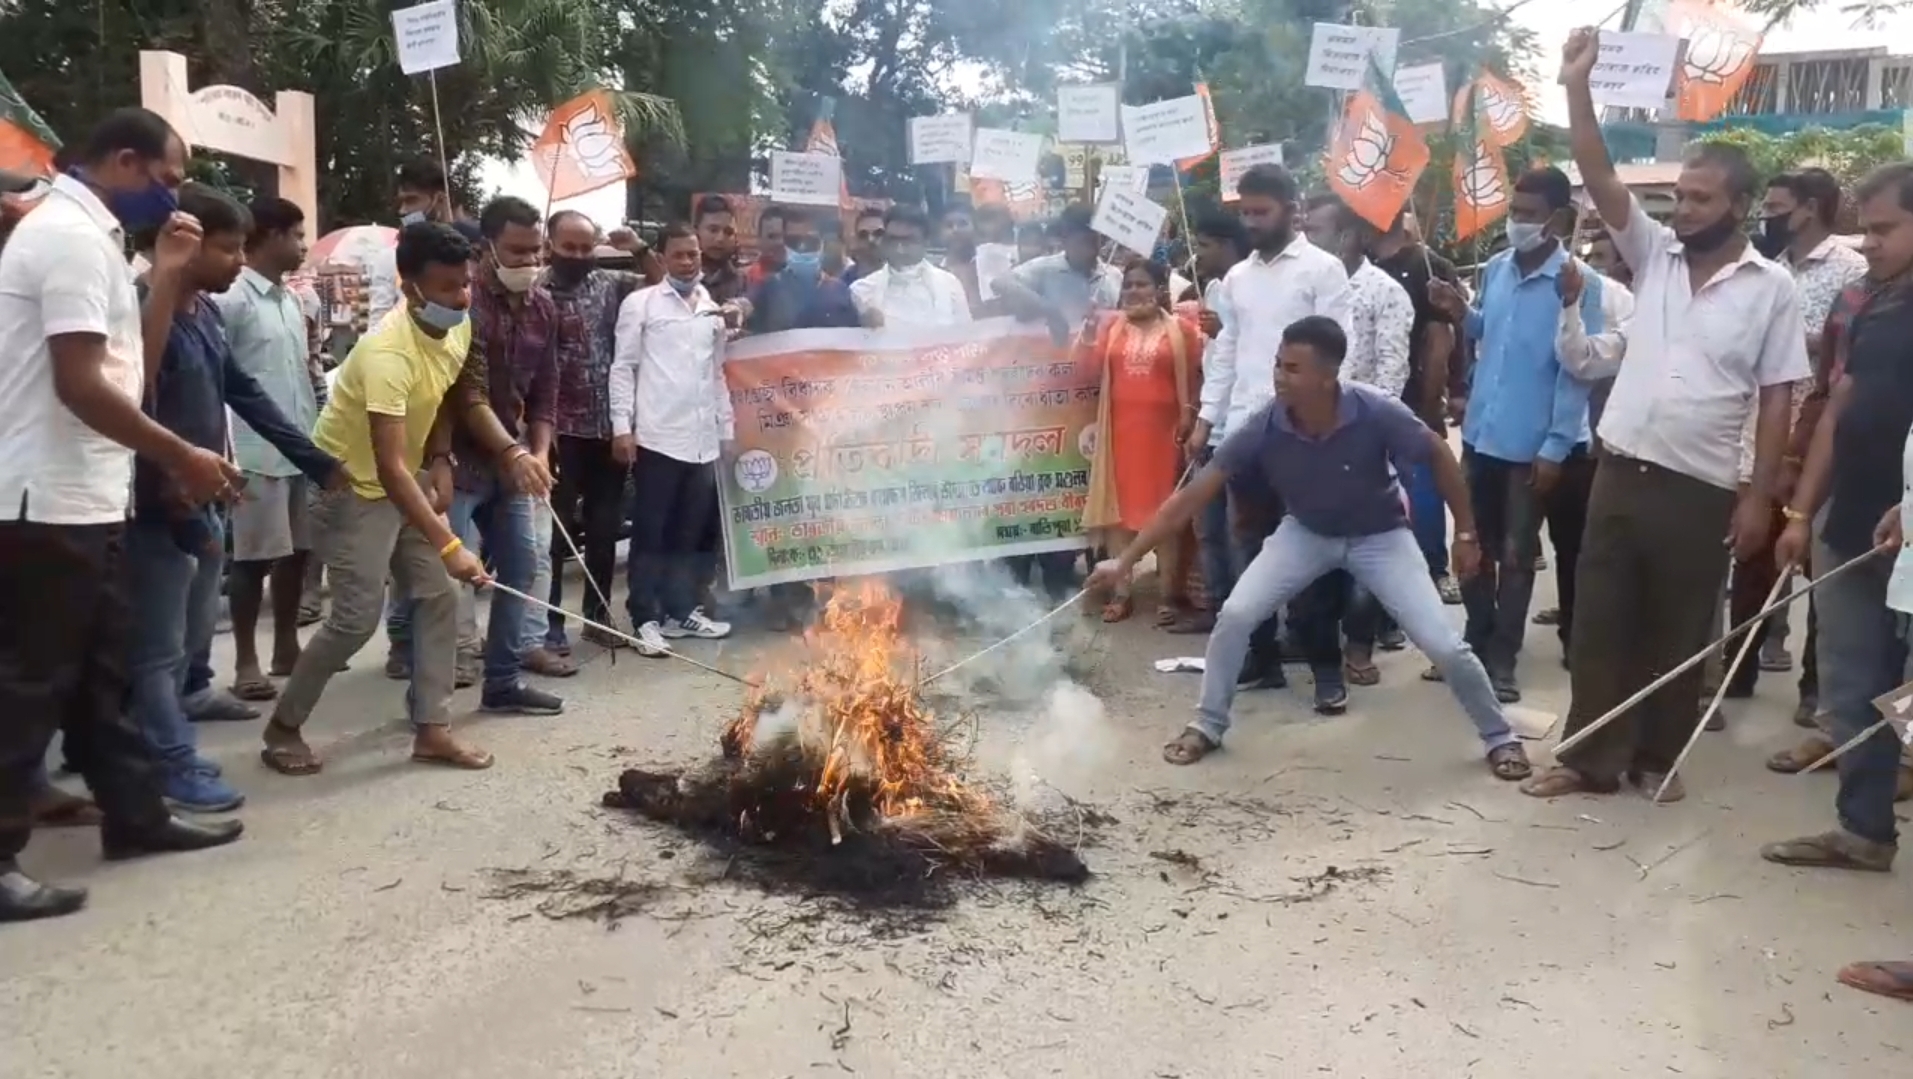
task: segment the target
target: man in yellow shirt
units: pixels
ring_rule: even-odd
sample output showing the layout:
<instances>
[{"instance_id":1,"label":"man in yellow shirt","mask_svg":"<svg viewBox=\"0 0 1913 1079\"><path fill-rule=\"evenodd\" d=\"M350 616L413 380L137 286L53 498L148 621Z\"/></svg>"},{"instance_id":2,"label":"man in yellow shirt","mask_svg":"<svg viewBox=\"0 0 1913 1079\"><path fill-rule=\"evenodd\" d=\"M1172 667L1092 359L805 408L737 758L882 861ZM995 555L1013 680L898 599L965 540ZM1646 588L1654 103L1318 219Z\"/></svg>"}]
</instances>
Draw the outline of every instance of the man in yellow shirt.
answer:
<instances>
[{"instance_id":1,"label":"man in yellow shirt","mask_svg":"<svg viewBox=\"0 0 1913 1079\"><path fill-rule=\"evenodd\" d=\"M343 462L351 488L325 494L313 509L313 528L321 543L333 595L326 621L303 650L265 730L262 760L285 775L314 775L322 764L300 733L330 679L379 630L388 575L414 602L414 660L408 704L415 732L414 761L480 770L494 763L491 754L453 738L448 721L455 676L457 598L452 579L483 585L489 581L478 554L462 546L442 515L452 499L451 432L460 423L476 447L497 459L499 472L521 491L544 495L551 479L541 462L509 436L490 409L482 360L470 362L469 308L472 247L459 233L441 223L408 224L398 239L395 258L403 302L357 343L342 367L314 434L314 442Z\"/></svg>"}]
</instances>

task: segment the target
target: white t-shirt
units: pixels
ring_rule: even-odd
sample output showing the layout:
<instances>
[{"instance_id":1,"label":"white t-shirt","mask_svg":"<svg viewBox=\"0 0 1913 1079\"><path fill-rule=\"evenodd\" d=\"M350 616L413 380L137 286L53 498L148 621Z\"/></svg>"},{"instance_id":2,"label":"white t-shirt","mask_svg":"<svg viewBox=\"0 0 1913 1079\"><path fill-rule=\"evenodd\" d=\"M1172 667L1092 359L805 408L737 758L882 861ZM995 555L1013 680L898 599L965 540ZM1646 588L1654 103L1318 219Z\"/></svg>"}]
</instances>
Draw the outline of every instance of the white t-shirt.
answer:
<instances>
[{"instance_id":1,"label":"white t-shirt","mask_svg":"<svg viewBox=\"0 0 1913 1079\"><path fill-rule=\"evenodd\" d=\"M117 219L88 187L69 176L60 176L44 201L17 226L0 257L0 398L7 406L0 410L0 518L73 526L119 522L128 518L134 453L86 426L61 403L55 391L48 337L67 334L96 334L106 338L105 378L135 404L141 400L143 375L142 334L134 274L123 253L124 234Z\"/></svg>"}]
</instances>

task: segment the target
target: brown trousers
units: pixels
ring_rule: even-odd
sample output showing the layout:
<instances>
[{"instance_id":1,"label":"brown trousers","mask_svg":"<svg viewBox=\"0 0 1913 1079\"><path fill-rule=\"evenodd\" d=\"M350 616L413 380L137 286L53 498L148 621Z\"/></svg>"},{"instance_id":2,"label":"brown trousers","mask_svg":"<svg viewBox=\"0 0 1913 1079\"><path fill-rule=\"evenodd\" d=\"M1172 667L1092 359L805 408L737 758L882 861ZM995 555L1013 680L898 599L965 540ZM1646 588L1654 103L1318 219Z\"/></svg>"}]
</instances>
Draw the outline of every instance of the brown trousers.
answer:
<instances>
[{"instance_id":1,"label":"brown trousers","mask_svg":"<svg viewBox=\"0 0 1913 1079\"><path fill-rule=\"evenodd\" d=\"M1708 644L1709 628L1719 604L1730 558L1722 543L1730 528L1735 493L1656 465L1603 451L1595 476L1577 573L1577 599L1570 645L1571 697L1566 733L1575 733ZM1566 755L1561 761L1599 783L1614 782L1630 771L1664 772L1671 766L1698 720L1701 671L1697 666L1669 683Z\"/></svg>"}]
</instances>

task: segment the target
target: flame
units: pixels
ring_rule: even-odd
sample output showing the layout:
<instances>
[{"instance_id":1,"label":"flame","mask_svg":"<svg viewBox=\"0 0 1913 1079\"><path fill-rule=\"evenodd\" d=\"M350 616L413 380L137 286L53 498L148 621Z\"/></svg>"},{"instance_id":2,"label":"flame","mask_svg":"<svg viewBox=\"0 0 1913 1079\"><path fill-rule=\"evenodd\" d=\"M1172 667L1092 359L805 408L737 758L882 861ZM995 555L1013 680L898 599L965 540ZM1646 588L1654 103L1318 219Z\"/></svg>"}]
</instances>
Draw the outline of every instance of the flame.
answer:
<instances>
[{"instance_id":1,"label":"flame","mask_svg":"<svg viewBox=\"0 0 1913 1079\"><path fill-rule=\"evenodd\" d=\"M742 757L775 749L780 740L793 739L809 774L803 782L816 806L828 815L833 838L856 826L859 813L873 812L883 820L906 819L934 812L982 818L992 811L989 798L957 777L934 715L918 694L919 655L901 633L901 601L876 578L837 583L818 623L805 633L811 661L783 677L788 689L769 679L753 693L742 713L727 726L722 742L727 756ZM791 708L798 709L794 729L783 729Z\"/></svg>"}]
</instances>

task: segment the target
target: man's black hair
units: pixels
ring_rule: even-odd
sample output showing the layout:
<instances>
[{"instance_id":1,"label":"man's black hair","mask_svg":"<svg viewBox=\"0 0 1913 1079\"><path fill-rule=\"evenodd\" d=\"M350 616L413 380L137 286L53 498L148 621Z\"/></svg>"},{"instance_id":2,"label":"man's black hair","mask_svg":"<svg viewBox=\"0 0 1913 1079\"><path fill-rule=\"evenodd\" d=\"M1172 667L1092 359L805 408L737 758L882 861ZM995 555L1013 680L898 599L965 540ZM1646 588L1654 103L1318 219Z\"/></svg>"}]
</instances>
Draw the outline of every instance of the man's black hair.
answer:
<instances>
[{"instance_id":1,"label":"man's black hair","mask_svg":"<svg viewBox=\"0 0 1913 1079\"><path fill-rule=\"evenodd\" d=\"M852 220L854 225L872 217L877 218L887 223L895 212L904 207L894 207L889 211L873 206L865 206L856 210Z\"/></svg>"},{"instance_id":2,"label":"man's black hair","mask_svg":"<svg viewBox=\"0 0 1913 1079\"><path fill-rule=\"evenodd\" d=\"M1237 215L1220 211L1210 211L1199 217L1194 225L1195 236L1219 240L1231 244L1239 256L1246 257L1252 246L1246 229Z\"/></svg>"},{"instance_id":3,"label":"man's black hair","mask_svg":"<svg viewBox=\"0 0 1913 1079\"><path fill-rule=\"evenodd\" d=\"M1513 186L1513 191L1541 196L1550 213L1569 208L1572 204L1572 183L1562 169L1549 165L1530 167L1518 176Z\"/></svg>"},{"instance_id":4,"label":"man's black hair","mask_svg":"<svg viewBox=\"0 0 1913 1079\"><path fill-rule=\"evenodd\" d=\"M171 125L157 113L141 107L125 107L113 111L92 128L77 156L80 163L97 163L123 151L131 150L143 160L152 161L163 159L171 142L179 137Z\"/></svg>"},{"instance_id":5,"label":"man's black hair","mask_svg":"<svg viewBox=\"0 0 1913 1079\"><path fill-rule=\"evenodd\" d=\"M761 234L765 225L774 220L787 226L792 217L797 216L788 208L777 205L772 205L765 208L758 216L758 230Z\"/></svg>"},{"instance_id":6,"label":"man's black hair","mask_svg":"<svg viewBox=\"0 0 1913 1079\"><path fill-rule=\"evenodd\" d=\"M433 194L442 194L448 191L447 177L444 169L435 158L418 158L404 163L397 169L397 187Z\"/></svg>"},{"instance_id":7,"label":"man's black hair","mask_svg":"<svg viewBox=\"0 0 1913 1079\"><path fill-rule=\"evenodd\" d=\"M698 199L693 211L693 221L700 225L705 218L717 214L734 214L734 210L729 200L721 194L706 194Z\"/></svg>"},{"instance_id":8,"label":"man's black hair","mask_svg":"<svg viewBox=\"0 0 1913 1079\"><path fill-rule=\"evenodd\" d=\"M554 234L565 221L575 218L585 221L596 233L596 226L587 215L580 211L572 209L563 209L552 213L546 223L547 234Z\"/></svg>"},{"instance_id":9,"label":"man's black hair","mask_svg":"<svg viewBox=\"0 0 1913 1079\"><path fill-rule=\"evenodd\" d=\"M216 233L237 233L245 237L252 232L253 220L246 208L230 196L210 186L194 182L189 182L182 185L178 193L180 211L197 219L204 234L209 236Z\"/></svg>"},{"instance_id":10,"label":"man's black hair","mask_svg":"<svg viewBox=\"0 0 1913 1079\"><path fill-rule=\"evenodd\" d=\"M1901 209L1913 213L1913 162L1902 161L1881 166L1875 169L1864 178L1856 190L1856 199L1861 202L1870 201L1883 194L1892 193Z\"/></svg>"},{"instance_id":11,"label":"man's black hair","mask_svg":"<svg viewBox=\"0 0 1913 1079\"><path fill-rule=\"evenodd\" d=\"M696 241L698 237L695 227L688 222L680 221L675 221L666 225L659 233L657 248L661 253L671 239L689 239Z\"/></svg>"},{"instance_id":12,"label":"man's black hair","mask_svg":"<svg viewBox=\"0 0 1913 1079\"><path fill-rule=\"evenodd\" d=\"M400 279L414 280L422 276L431 264L454 266L469 263L474 256L472 245L455 229L442 223L426 221L407 225L401 232L396 246L395 261Z\"/></svg>"},{"instance_id":13,"label":"man's black hair","mask_svg":"<svg viewBox=\"0 0 1913 1079\"><path fill-rule=\"evenodd\" d=\"M304 224L305 215L298 205L286 199L273 196L262 196L255 199L249 208L253 226L246 246L251 248L270 239L276 235L282 235Z\"/></svg>"},{"instance_id":14,"label":"man's black hair","mask_svg":"<svg viewBox=\"0 0 1913 1079\"><path fill-rule=\"evenodd\" d=\"M1294 322L1284 329L1281 340L1282 345L1300 345L1309 347L1319 360L1338 366L1344 361L1347 350L1347 339L1342 327L1331 316L1311 315Z\"/></svg>"},{"instance_id":15,"label":"man's black hair","mask_svg":"<svg viewBox=\"0 0 1913 1079\"><path fill-rule=\"evenodd\" d=\"M939 220L946 220L952 216L959 214L974 220L979 208L974 207L969 201L961 198L945 203L939 215Z\"/></svg>"},{"instance_id":16,"label":"man's black hair","mask_svg":"<svg viewBox=\"0 0 1913 1079\"><path fill-rule=\"evenodd\" d=\"M508 226L515 225L537 229L543 221L539 210L526 200L513 196L505 195L493 199L482 210L479 221L480 232L487 241L496 241Z\"/></svg>"},{"instance_id":17,"label":"man's black hair","mask_svg":"<svg viewBox=\"0 0 1913 1079\"><path fill-rule=\"evenodd\" d=\"M1269 163L1254 166L1245 171L1236 184L1238 195L1271 198L1278 202L1295 203L1299 196L1299 189L1291 173L1282 165Z\"/></svg>"},{"instance_id":18,"label":"man's black hair","mask_svg":"<svg viewBox=\"0 0 1913 1079\"><path fill-rule=\"evenodd\" d=\"M1729 199L1752 198L1758 185L1758 176L1746 152L1737 146L1711 142L1692 145L1682 159L1685 166L1708 166L1719 168L1725 175Z\"/></svg>"},{"instance_id":19,"label":"man's black hair","mask_svg":"<svg viewBox=\"0 0 1913 1079\"><path fill-rule=\"evenodd\" d=\"M1350 207L1339 195L1330 190L1310 195L1305 204L1306 212L1311 213L1324 208L1333 209L1336 229L1343 232L1353 232L1365 242L1370 238L1374 230L1370 224Z\"/></svg>"},{"instance_id":20,"label":"man's black hair","mask_svg":"<svg viewBox=\"0 0 1913 1079\"><path fill-rule=\"evenodd\" d=\"M1794 172L1780 174L1769 181L1769 188L1778 188L1789 191L1797 202L1804 203L1810 200L1815 203L1817 219L1830 230L1834 225L1841 207L1842 193L1839 181L1825 169L1809 167Z\"/></svg>"},{"instance_id":21,"label":"man's black hair","mask_svg":"<svg viewBox=\"0 0 1913 1079\"><path fill-rule=\"evenodd\" d=\"M1093 232L1092 226L1094 215L1091 207L1078 203L1073 203L1063 208L1051 226L1052 235L1062 238Z\"/></svg>"},{"instance_id":22,"label":"man's black hair","mask_svg":"<svg viewBox=\"0 0 1913 1079\"><path fill-rule=\"evenodd\" d=\"M924 235L928 236L930 229L928 217L922 210L914 206L898 205L892 207L883 217L886 230L894 225L899 224L914 226Z\"/></svg>"}]
</instances>

